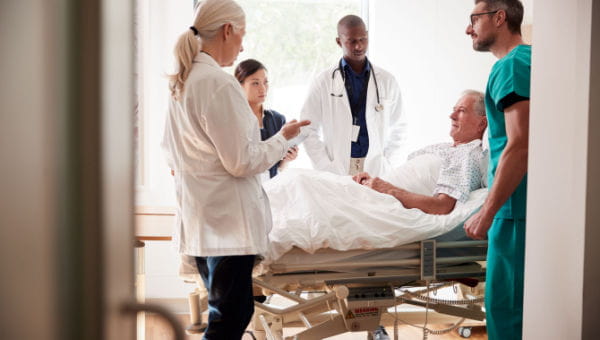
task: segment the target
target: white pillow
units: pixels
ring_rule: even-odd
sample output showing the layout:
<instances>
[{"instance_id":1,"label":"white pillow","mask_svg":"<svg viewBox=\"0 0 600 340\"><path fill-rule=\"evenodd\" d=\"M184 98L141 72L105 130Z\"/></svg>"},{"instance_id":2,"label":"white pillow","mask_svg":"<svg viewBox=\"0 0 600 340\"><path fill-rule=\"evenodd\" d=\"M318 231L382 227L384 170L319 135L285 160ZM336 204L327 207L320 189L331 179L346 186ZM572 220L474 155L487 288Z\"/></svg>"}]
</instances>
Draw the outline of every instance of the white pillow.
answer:
<instances>
[{"instance_id":1,"label":"white pillow","mask_svg":"<svg viewBox=\"0 0 600 340\"><path fill-rule=\"evenodd\" d=\"M484 153L484 157L482 158L482 162L480 167L481 171L481 184L483 188L487 188L488 186L488 174L487 174L489 159L489 155L490 151L488 135L489 133L489 126L484 132L483 136L482 137L482 148Z\"/></svg>"},{"instance_id":2,"label":"white pillow","mask_svg":"<svg viewBox=\"0 0 600 340\"><path fill-rule=\"evenodd\" d=\"M423 154L410 159L399 167L392 170L382 177L385 180L398 187L414 193L425 195L432 195L436 186L442 161L439 157L433 154Z\"/></svg>"},{"instance_id":3,"label":"white pillow","mask_svg":"<svg viewBox=\"0 0 600 340\"><path fill-rule=\"evenodd\" d=\"M489 138L488 140L489 134L489 128L490 127L486 128L482 137L482 148L484 151L489 150Z\"/></svg>"}]
</instances>

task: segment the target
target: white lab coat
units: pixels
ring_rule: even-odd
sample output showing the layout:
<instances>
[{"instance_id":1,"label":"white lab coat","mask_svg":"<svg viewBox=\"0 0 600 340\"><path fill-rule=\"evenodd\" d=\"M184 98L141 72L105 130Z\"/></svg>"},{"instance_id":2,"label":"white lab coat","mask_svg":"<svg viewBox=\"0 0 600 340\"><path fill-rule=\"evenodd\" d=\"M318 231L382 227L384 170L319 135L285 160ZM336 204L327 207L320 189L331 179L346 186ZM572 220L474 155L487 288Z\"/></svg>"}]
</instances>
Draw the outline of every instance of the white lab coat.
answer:
<instances>
[{"instance_id":1,"label":"white lab coat","mask_svg":"<svg viewBox=\"0 0 600 340\"><path fill-rule=\"evenodd\" d=\"M195 58L191 72L186 82L182 99L178 101L171 99L162 145L169 165L175 172L175 185L177 204L177 215L174 233L174 241L180 253L192 256L215 256L263 254L267 248L267 238L272 222L268 199L261 186L260 174L284 157L289 145L280 132L262 143L258 125L239 84L234 77L224 72L210 56L200 52Z\"/></svg>"},{"instance_id":2,"label":"white lab coat","mask_svg":"<svg viewBox=\"0 0 600 340\"><path fill-rule=\"evenodd\" d=\"M314 169L332 172L341 175L348 175L351 151L352 115L348 98L340 72L336 70L334 80L331 75L340 65L336 65L316 77L310 89L306 100L301 112L301 119L309 119L312 124L302 129L308 135L303 145L312 162ZM400 89L394 77L388 72L374 65L372 71L374 73L378 84L380 101L383 106L383 111L379 112L375 110L377 99L374 79L372 73L369 81L366 102L366 118L369 140L369 149L365 161L364 170L375 176L381 176L393 167L405 162L406 120L402 112Z\"/></svg>"}]
</instances>

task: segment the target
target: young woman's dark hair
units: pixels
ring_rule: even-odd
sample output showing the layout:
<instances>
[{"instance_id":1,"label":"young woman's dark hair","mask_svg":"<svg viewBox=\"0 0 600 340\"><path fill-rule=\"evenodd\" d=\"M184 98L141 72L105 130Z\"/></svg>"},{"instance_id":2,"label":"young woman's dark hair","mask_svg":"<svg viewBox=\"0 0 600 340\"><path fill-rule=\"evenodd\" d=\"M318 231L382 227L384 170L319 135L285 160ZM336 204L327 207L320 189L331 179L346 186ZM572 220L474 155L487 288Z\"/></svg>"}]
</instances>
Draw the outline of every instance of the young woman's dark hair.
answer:
<instances>
[{"instance_id":1,"label":"young woman's dark hair","mask_svg":"<svg viewBox=\"0 0 600 340\"><path fill-rule=\"evenodd\" d=\"M245 79L249 76L262 69L267 70L265 66L260 62L254 59L248 59L239 63L235 70L234 74L237 79L240 83L243 83Z\"/></svg>"}]
</instances>

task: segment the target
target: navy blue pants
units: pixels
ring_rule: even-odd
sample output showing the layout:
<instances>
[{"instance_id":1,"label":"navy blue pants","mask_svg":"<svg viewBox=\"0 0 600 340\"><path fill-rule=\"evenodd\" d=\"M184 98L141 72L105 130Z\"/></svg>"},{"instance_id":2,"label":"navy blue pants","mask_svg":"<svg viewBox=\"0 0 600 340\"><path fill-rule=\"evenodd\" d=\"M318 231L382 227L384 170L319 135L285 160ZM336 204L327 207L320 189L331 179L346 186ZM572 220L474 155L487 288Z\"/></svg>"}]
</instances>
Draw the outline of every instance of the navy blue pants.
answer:
<instances>
[{"instance_id":1,"label":"navy blue pants","mask_svg":"<svg viewBox=\"0 0 600 340\"><path fill-rule=\"evenodd\" d=\"M252 286L252 269L256 255L238 256L196 257L196 263L208 293L208 306L209 310L208 323L203 339L208 340L230 340L240 339L251 319L254 309Z\"/></svg>"}]
</instances>

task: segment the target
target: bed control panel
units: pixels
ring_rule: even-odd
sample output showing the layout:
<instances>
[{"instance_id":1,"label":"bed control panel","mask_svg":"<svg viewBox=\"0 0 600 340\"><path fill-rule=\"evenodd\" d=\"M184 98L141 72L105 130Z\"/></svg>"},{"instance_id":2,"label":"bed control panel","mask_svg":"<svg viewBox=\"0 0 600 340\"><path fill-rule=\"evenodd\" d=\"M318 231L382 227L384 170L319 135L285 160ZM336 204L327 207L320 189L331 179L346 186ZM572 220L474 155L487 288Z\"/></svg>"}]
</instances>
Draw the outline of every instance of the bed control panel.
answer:
<instances>
[{"instance_id":1,"label":"bed control panel","mask_svg":"<svg viewBox=\"0 0 600 340\"><path fill-rule=\"evenodd\" d=\"M436 261L435 263L436 255L436 240L425 240L421 242L421 280L428 281L436 279Z\"/></svg>"},{"instance_id":2,"label":"bed control panel","mask_svg":"<svg viewBox=\"0 0 600 340\"><path fill-rule=\"evenodd\" d=\"M390 286L371 286L369 287L349 287L349 293L346 299L347 303L347 310L344 316L349 331L356 331L373 330L379 325L381 316L389 307L395 305L395 297L394 292Z\"/></svg>"},{"instance_id":3,"label":"bed control panel","mask_svg":"<svg viewBox=\"0 0 600 340\"><path fill-rule=\"evenodd\" d=\"M394 305L394 301L395 297L392 288L389 286L375 286L371 287L353 287L349 288L349 293L347 299L349 306L365 305L370 306L389 306Z\"/></svg>"}]
</instances>

